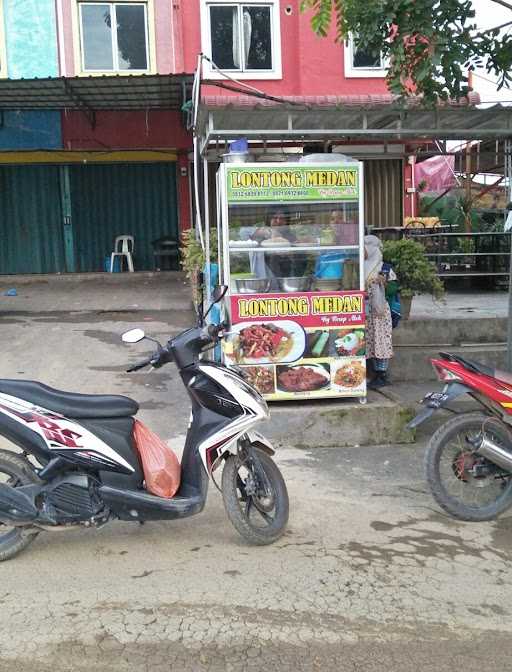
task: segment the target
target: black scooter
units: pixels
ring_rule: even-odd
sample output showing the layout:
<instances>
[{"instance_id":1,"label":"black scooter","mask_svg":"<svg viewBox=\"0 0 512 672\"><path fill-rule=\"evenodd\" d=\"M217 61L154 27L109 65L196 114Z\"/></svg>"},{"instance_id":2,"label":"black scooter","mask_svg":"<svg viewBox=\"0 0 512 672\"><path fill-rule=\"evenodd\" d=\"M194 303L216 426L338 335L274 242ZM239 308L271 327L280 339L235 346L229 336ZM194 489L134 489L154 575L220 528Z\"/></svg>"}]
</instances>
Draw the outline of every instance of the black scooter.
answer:
<instances>
[{"instance_id":1,"label":"black scooter","mask_svg":"<svg viewBox=\"0 0 512 672\"><path fill-rule=\"evenodd\" d=\"M284 533L288 518L288 494L282 475L271 458L275 451L269 442L251 428L269 415L267 404L258 392L233 370L200 358L203 352L212 348L222 337L227 324L205 326L202 317L200 325L183 332L155 351L149 358L127 370L134 371L150 365L157 368L174 361L192 403L191 417L182 458L180 488L172 498L157 497L147 491L134 436L134 419L139 404L125 396L87 395L58 391L38 382L17 380L0 380L0 433L24 452L0 451L0 561L10 559L30 544L41 530L51 531L74 526L99 527L114 519L137 522L183 518L200 513L206 502L208 479L223 464L221 486L225 509L232 524L249 543L262 545L272 543ZM143 330L135 329L123 335L124 342L133 343L146 338ZM224 293L217 292L215 302L223 298Z\"/></svg>"}]
</instances>

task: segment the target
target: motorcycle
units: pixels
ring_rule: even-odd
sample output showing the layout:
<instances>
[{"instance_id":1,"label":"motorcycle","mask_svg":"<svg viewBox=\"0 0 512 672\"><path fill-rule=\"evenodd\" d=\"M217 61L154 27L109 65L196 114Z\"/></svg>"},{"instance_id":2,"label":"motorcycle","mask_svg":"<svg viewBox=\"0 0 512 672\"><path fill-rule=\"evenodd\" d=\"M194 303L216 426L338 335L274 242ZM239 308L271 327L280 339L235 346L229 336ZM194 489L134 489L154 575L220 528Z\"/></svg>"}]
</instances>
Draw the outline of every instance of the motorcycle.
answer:
<instances>
[{"instance_id":1,"label":"motorcycle","mask_svg":"<svg viewBox=\"0 0 512 672\"><path fill-rule=\"evenodd\" d=\"M275 452L270 442L253 429L256 424L269 417L267 404L256 389L247 383L236 371L204 359L201 355L221 341L228 324L204 326L208 310L195 327L185 330L162 346L156 341L157 349L149 357L128 369L130 373L149 366L157 368L174 361L191 401L191 415L181 463L179 488L173 497L158 496L148 491L135 431L138 402L123 396L87 395L58 391L39 382L19 380L0 380L0 433L23 452L0 450L0 561L12 558L30 544L41 531L57 531L78 526L98 528L112 520L133 521L171 520L199 514L205 506L209 479L215 480L217 469L222 465L221 488L224 505L229 520L248 543L260 545L270 544L282 536L287 525L289 507L287 489L281 473L272 458ZM148 338L141 329L134 329L122 335L123 342L136 343ZM210 308L224 296L224 292L217 291Z\"/></svg>"},{"instance_id":2,"label":"motorcycle","mask_svg":"<svg viewBox=\"0 0 512 672\"><path fill-rule=\"evenodd\" d=\"M424 407L408 425L411 429L417 427L441 408L457 414L438 428L431 438L427 447L425 461L427 480L433 496L440 507L453 516L466 521L484 521L493 519L508 508L512 503L512 374L448 353L440 353L439 359L430 360L440 381L444 382L444 390L427 394L421 402ZM468 394L482 405L482 412L457 413L449 407L451 401L464 394Z\"/></svg>"}]
</instances>

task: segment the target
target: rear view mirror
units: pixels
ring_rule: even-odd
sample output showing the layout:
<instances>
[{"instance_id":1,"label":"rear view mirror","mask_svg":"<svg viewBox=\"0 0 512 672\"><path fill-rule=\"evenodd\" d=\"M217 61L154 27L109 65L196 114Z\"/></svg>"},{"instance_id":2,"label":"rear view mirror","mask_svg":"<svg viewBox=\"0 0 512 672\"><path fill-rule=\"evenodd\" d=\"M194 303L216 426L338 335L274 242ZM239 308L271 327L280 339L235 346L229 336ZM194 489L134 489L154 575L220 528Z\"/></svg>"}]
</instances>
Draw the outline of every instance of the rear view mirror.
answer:
<instances>
[{"instance_id":1,"label":"rear view mirror","mask_svg":"<svg viewBox=\"0 0 512 672\"><path fill-rule=\"evenodd\" d=\"M135 343L139 342L145 338L145 333L141 328L137 328L128 331L122 334L122 341L125 343Z\"/></svg>"}]
</instances>

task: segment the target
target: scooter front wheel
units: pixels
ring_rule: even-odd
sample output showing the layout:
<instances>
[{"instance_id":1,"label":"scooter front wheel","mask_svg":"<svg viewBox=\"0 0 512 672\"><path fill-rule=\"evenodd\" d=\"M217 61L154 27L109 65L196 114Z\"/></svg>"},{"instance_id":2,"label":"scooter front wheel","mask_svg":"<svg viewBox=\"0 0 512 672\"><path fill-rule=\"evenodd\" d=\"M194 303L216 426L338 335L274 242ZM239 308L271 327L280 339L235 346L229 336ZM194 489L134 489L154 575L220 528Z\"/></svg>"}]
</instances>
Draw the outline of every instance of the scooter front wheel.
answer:
<instances>
[{"instance_id":1,"label":"scooter front wheel","mask_svg":"<svg viewBox=\"0 0 512 672\"><path fill-rule=\"evenodd\" d=\"M254 545L265 545L273 543L283 535L287 524L289 512L289 503L286 485L279 469L270 457L260 449L253 447L245 457L230 455L226 460L222 476L222 493L226 512L232 524L246 541Z\"/></svg>"}]
</instances>

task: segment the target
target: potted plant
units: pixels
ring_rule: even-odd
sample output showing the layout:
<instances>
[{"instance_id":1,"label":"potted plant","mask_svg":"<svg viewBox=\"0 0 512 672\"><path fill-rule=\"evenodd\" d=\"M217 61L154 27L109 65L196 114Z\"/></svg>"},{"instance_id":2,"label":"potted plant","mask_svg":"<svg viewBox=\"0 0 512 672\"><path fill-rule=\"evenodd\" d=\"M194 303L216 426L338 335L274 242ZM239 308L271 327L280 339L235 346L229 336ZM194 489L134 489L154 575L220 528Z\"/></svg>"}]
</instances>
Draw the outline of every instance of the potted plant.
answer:
<instances>
[{"instance_id":1,"label":"potted plant","mask_svg":"<svg viewBox=\"0 0 512 672\"><path fill-rule=\"evenodd\" d=\"M444 291L444 285L438 277L435 265L428 260L424 246L420 243L411 239L404 239L395 241L384 241L383 260L390 263L397 275L400 286L401 310L403 319L408 319L414 294L430 293L436 299L442 298Z\"/></svg>"},{"instance_id":2,"label":"potted plant","mask_svg":"<svg viewBox=\"0 0 512 672\"><path fill-rule=\"evenodd\" d=\"M193 227L183 232L181 236L182 244L180 251L181 253L181 264L191 284L192 298L196 310L200 300L199 273L204 270L205 262L205 253ZM210 229L210 257L211 263L216 263L218 254L217 233L217 229Z\"/></svg>"}]
</instances>

